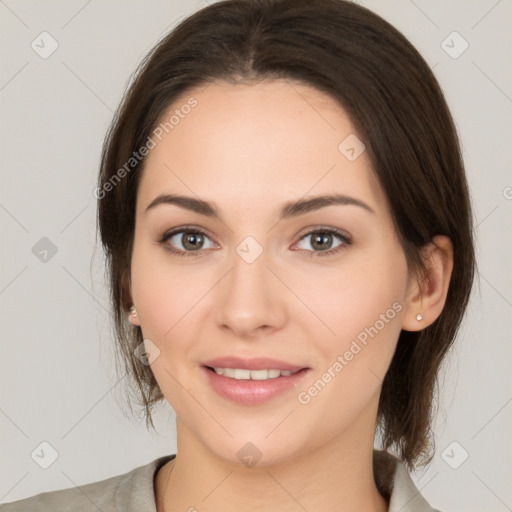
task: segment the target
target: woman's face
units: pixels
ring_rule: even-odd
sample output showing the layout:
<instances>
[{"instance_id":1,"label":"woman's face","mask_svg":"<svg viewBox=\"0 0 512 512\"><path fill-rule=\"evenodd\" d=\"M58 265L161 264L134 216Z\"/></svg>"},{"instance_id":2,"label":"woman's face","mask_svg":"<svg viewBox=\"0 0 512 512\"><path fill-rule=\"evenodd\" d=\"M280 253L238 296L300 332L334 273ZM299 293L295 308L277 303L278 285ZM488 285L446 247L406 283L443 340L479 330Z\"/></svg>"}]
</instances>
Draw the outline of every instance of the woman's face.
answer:
<instances>
[{"instance_id":1,"label":"woman's face","mask_svg":"<svg viewBox=\"0 0 512 512\"><path fill-rule=\"evenodd\" d=\"M347 115L331 97L299 83L280 80L251 85L216 83L189 93L164 116L166 121L177 110L172 129L157 139L147 158L137 195L136 223L131 272L131 294L139 316L131 322L141 326L152 369L164 395L177 414L178 436L232 462L260 459L260 464L281 462L335 443L348 445L355 439L373 437L376 412L382 381L393 356L411 286L405 257L396 235L385 196L371 170L369 159ZM167 195L187 197L175 202L160 198ZM336 195L340 201L330 202L316 198Z\"/></svg>"}]
</instances>

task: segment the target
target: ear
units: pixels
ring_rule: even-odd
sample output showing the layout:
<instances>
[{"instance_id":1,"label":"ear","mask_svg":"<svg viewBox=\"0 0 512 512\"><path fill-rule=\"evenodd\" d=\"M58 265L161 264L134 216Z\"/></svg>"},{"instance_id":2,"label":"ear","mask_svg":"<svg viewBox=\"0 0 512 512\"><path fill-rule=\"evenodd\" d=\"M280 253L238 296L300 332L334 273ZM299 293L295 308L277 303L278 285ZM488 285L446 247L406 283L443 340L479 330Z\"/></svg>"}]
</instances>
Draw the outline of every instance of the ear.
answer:
<instances>
[{"instance_id":1,"label":"ear","mask_svg":"<svg viewBox=\"0 0 512 512\"><path fill-rule=\"evenodd\" d=\"M402 329L408 331L419 331L432 324L440 316L445 304L453 267L453 246L451 241L448 237L439 235L433 238L433 242L423 247L422 256L427 272L426 276L415 276L410 278L406 307L402 319Z\"/></svg>"},{"instance_id":2,"label":"ear","mask_svg":"<svg viewBox=\"0 0 512 512\"><path fill-rule=\"evenodd\" d=\"M121 278L122 294L127 299L122 301L125 308L128 319L131 325L136 326L140 326L140 322L138 314L134 314L130 309L132 306L135 307L134 302L132 297L131 286L131 280L129 274L129 272L125 270L122 274Z\"/></svg>"},{"instance_id":3,"label":"ear","mask_svg":"<svg viewBox=\"0 0 512 512\"><path fill-rule=\"evenodd\" d=\"M137 313L135 308L134 312L130 311L128 311L128 319L130 323L134 326L140 326L140 321Z\"/></svg>"}]
</instances>

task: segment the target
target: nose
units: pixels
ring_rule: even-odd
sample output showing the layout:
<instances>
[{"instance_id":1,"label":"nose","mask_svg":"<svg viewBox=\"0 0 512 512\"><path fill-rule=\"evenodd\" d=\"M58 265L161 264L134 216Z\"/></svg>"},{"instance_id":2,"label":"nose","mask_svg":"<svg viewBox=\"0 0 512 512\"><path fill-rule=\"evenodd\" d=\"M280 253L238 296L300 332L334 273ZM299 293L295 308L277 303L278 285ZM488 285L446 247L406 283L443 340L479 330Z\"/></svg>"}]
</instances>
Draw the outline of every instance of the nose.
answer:
<instances>
[{"instance_id":1,"label":"nose","mask_svg":"<svg viewBox=\"0 0 512 512\"><path fill-rule=\"evenodd\" d=\"M269 263L265 250L254 261L248 262L236 252L232 259L232 269L222 281L217 289L218 297L216 304L215 318L218 326L222 329L229 330L238 338L253 338L282 328L286 321L286 310L285 306L286 296L286 291L284 286L269 267Z\"/></svg>"}]
</instances>

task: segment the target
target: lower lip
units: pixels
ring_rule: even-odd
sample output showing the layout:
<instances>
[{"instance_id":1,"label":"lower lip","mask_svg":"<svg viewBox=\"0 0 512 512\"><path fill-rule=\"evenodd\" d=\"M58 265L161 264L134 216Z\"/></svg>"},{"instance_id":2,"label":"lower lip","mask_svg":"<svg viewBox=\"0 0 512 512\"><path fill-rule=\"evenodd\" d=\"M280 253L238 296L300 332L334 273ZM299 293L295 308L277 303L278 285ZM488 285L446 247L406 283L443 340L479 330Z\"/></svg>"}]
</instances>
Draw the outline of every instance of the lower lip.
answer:
<instances>
[{"instance_id":1,"label":"lower lip","mask_svg":"<svg viewBox=\"0 0 512 512\"><path fill-rule=\"evenodd\" d=\"M234 379L220 375L206 367L202 367L213 389L222 397L241 404L252 405L256 405L266 402L279 395L295 387L305 376L310 370L306 368L301 370L289 376L285 376L264 380L252 380Z\"/></svg>"}]
</instances>

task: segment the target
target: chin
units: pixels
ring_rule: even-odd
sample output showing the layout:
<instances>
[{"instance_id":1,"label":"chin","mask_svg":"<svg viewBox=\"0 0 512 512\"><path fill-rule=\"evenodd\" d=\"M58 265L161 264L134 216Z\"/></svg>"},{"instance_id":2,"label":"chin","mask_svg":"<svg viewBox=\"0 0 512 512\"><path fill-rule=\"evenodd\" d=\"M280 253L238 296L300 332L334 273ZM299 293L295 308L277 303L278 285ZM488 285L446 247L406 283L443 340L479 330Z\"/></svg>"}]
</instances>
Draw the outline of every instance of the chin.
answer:
<instances>
[{"instance_id":1,"label":"chin","mask_svg":"<svg viewBox=\"0 0 512 512\"><path fill-rule=\"evenodd\" d=\"M290 462L301 455L305 455L311 448L311 443L308 443L307 437L312 438L305 434L306 429L293 433L273 422L271 428L264 428L258 429L253 427L249 429L232 429L227 425L227 429L233 436L232 438L227 434L213 438L209 436L203 439L203 443L209 450L215 456L235 466L251 468L256 467L269 467Z\"/></svg>"}]
</instances>

